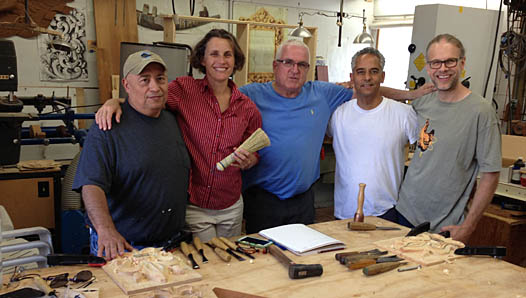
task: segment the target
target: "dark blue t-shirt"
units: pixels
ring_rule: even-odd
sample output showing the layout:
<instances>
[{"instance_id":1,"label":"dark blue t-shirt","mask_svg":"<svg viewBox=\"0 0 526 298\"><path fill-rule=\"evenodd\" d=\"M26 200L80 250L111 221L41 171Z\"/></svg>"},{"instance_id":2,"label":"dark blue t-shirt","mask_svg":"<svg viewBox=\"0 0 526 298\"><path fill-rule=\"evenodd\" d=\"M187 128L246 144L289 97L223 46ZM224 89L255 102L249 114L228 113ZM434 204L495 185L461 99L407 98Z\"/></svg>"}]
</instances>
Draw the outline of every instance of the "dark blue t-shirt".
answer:
<instances>
[{"instance_id":1,"label":"dark blue t-shirt","mask_svg":"<svg viewBox=\"0 0 526 298\"><path fill-rule=\"evenodd\" d=\"M183 228L185 221L185 214L188 197L187 193L189 178L190 160L174 114L163 110L158 118L151 118L136 111L127 102L122 105L123 112L120 123L113 122L111 131L101 131L96 124L92 125L82 151L73 186L74 190L80 191L83 185L94 185L100 187L106 194L110 214L117 229L128 242L159 242L169 239ZM88 218L86 216L88 225L92 226Z\"/></svg>"}]
</instances>

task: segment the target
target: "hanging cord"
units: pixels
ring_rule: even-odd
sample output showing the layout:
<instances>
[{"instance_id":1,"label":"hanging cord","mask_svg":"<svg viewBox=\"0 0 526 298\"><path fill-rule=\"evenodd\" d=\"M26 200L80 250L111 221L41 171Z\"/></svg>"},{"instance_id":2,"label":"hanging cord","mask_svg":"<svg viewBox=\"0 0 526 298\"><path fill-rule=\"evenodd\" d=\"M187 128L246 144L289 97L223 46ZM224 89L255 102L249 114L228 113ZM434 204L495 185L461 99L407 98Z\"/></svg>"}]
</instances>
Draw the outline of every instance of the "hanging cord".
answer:
<instances>
[{"instance_id":1,"label":"hanging cord","mask_svg":"<svg viewBox=\"0 0 526 298\"><path fill-rule=\"evenodd\" d=\"M175 5L174 1L176 0L173 0L171 1L172 5L172 9L174 16L176 14L175 9Z\"/></svg>"},{"instance_id":2,"label":"hanging cord","mask_svg":"<svg viewBox=\"0 0 526 298\"><path fill-rule=\"evenodd\" d=\"M189 0L190 11L190 15L192 16L194 15L195 5L195 0Z\"/></svg>"},{"instance_id":3,"label":"hanging cord","mask_svg":"<svg viewBox=\"0 0 526 298\"><path fill-rule=\"evenodd\" d=\"M494 40L492 53L491 57L491 61L489 67L488 73L485 84L483 95L483 97L486 97L487 89L489 82L491 72L494 61L494 59L496 48L497 41L499 28L500 23L501 15L503 0L501 0L500 3L498 14L497 26L496 27Z\"/></svg>"}]
</instances>

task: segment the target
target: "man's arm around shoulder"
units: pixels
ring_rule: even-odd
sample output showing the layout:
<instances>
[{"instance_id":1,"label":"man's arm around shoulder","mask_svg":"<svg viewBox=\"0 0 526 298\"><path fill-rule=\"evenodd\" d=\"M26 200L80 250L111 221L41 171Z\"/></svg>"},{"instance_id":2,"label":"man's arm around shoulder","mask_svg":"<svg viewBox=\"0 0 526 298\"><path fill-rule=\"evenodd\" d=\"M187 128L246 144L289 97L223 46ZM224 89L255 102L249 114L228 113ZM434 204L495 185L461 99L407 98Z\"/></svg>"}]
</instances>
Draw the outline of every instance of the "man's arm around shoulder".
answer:
<instances>
[{"instance_id":1,"label":"man's arm around shoulder","mask_svg":"<svg viewBox=\"0 0 526 298\"><path fill-rule=\"evenodd\" d=\"M127 250L132 250L133 248L117 230L110 215L106 196L104 192L100 187L93 185L84 185L82 188L82 196L88 216L98 235L98 248L97 255L102 256L103 251L108 259L112 259L123 254Z\"/></svg>"}]
</instances>

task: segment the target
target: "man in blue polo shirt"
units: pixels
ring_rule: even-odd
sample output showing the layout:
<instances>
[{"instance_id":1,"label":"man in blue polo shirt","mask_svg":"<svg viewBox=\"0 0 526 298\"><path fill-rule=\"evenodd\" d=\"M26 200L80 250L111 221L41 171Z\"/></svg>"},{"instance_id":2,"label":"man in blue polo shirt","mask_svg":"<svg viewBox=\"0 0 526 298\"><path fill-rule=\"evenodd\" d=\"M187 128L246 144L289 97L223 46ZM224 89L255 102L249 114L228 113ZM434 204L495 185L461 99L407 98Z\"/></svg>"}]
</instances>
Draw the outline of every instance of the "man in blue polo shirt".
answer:
<instances>
[{"instance_id":1,"label":"man in blue polo shirt","mask_svg":"<svg viewBox=\"0 0 526 298\"><path fill-rule=\"evenodd\" d=\"M111 259L134 248L163 246L181 231L184 225L189 177L190 160L175 117L172 113L164 110L168 85L165 62L156 54L149 51L139 51L129 56L123 67L123 85L129 95L122 107L124 112L119 123L113 122L113 130L101 131L96 124L91 127L81 155L73 186L75 190L81 191L87 214L87 222L91 229L91 253Z\"/></svg>"},{"instance_id":2,"label":"man in blue polo shirt","mask_svg":"<svg viewBox=\"0 0 526 298\"><path fill-rule=\"evenodd\" d=\"M334 84L317 81L306 82L310 58L309 49L302 41L289 40L280 45L273 63L274 81L262 84L256 83L244 86L239 89L255 102L262 115L262 127L271 140L271 145L259 151L260 159L256 166L244 172L243 179L244 216L246 221L246 233L256 233L263 229L286 224L297 223L312 224L315 217L313 184L319 177L320 153L328 122L335 109L344 102L350 100L353 94L352 90ZM411 92L381 87L382 94L389 98L400 99L414 99L432 90L424 88Z\"/></svg>"}]
</instances>

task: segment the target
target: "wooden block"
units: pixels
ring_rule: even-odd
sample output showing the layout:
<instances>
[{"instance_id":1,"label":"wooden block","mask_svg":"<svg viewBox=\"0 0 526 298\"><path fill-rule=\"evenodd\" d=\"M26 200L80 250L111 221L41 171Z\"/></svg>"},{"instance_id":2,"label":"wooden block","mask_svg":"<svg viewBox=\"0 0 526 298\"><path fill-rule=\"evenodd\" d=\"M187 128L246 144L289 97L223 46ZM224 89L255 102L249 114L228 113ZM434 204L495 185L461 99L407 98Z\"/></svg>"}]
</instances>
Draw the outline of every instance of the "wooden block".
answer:
<instances>
[{"instance_id":1,"label":"wooden block","mask_svg":"<svg viewBox=\"0 0 526 298\"><path fill-rule=\"evenodd\" d=\"M143 280L140 282L135 282L130 278L125 278L114 271L117 267L115 260L113 260L101 268L121 289L126 295L130 295L150 291L157 290L162 288L171 287L201 280L202 276L182 261L178 265L184 270L184 274L168 274L166 282L162 282L150 280ZM152 250L154 248L146 248L138 252L136 251L135 259L140 261L141 258L148 258L150 253L144 251Z\"/></svg>"}]
</instances>

